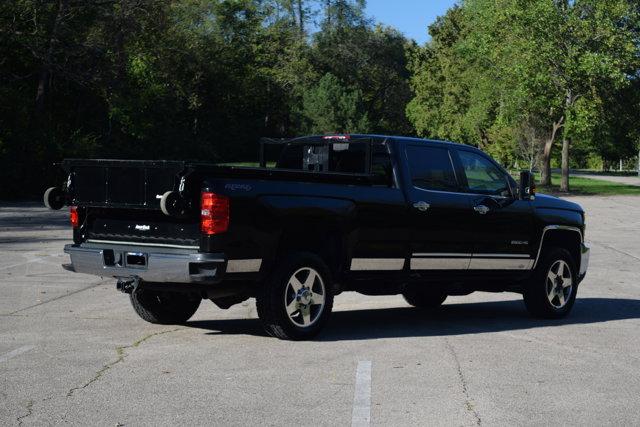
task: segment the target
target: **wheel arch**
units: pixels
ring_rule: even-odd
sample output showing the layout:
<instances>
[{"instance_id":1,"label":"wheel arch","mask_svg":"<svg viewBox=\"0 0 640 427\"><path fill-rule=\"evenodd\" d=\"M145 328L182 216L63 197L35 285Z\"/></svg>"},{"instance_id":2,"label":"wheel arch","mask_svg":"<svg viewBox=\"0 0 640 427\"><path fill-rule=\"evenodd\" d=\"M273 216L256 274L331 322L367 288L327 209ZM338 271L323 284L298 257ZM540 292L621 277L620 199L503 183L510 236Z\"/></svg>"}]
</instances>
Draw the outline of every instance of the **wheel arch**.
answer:
<instances>
[{"instance_id":1,"label":"wheel arch","mask_svg":"<svg viewBox=\"0 0 640 427\"><path fill-rule=\"evenodd\" d=\"M577 227L558 225L549 225L543 229L540 243L533 268L536 268L544 251L552 247L557 247L565 249L570 253L575 263L578 272L580 269L581 255L580 246L583 240L582 231Z\"/></svg>"},{"instance_id":2,"label":"wheel arch","mask_svg":"<svg viewBox=\"0 0 640 427\"><path fill-rule=\"evenodd\" d=\"M343 224L337 221L309 221L297 221L288 225L282 230L277 247L277 257L282 257L287 253L295 251L304 252L309 252L318 255L327 265L335 281L339 277L344 268L346 261L348 233Z\"/></svg>"}]
</instances>

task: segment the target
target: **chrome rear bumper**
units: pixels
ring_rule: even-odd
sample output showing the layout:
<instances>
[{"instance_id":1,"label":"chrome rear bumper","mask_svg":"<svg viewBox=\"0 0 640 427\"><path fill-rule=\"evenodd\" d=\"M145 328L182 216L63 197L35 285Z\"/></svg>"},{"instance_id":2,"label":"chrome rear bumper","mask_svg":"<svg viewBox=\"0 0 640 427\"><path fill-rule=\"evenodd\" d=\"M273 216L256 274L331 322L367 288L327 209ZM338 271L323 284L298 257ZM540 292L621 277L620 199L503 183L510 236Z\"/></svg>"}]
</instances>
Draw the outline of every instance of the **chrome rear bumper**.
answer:
<instances>
[{"instance_id":1,"label":"chrome rear bumper","mask_svg":"<svg viewBox=\"0 0 640 427\"><path fill-rule=\"evenodd\" d=\"M86 243L79 245L65 245L64 252L70 255L71 263L63 266L66 270L105 277L124 278L137 278L148 282L173 283L215 283L220 281L228 263L223 254L200 253L195 250L144 246L95 244Z\"/></svg>"}]
</instances>

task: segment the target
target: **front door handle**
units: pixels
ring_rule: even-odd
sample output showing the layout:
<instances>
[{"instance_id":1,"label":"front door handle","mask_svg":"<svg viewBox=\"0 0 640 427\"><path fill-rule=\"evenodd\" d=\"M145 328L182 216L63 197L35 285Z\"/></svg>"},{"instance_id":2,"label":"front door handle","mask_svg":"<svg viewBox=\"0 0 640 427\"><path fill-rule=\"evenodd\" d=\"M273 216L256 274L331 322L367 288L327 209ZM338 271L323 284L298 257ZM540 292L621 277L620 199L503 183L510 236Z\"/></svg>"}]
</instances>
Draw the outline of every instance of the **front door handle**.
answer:
<instances>
[{"instance_id":1,"label":"front door handle","mask_svg":"<svg viewBox=\"0 0 640 427\"><path fill-rule=\"evenodd\" d=\"M418 201L413 204L413 207L417 209L422 212L423 212L427 211L430 207L430 204L423 201Z\"/></svg>"},{"instance_id":2,"label":"front door handle","mask_svg":"<svg viewBox=\"0 0 640 427\"><path fill-rule=\"evenodd\" d=\"M487 206L483 205L476 205L478 206L474 206L473 210L482 215L484 215L490 211L490 210Z\"/></svg>"}]
</instances>

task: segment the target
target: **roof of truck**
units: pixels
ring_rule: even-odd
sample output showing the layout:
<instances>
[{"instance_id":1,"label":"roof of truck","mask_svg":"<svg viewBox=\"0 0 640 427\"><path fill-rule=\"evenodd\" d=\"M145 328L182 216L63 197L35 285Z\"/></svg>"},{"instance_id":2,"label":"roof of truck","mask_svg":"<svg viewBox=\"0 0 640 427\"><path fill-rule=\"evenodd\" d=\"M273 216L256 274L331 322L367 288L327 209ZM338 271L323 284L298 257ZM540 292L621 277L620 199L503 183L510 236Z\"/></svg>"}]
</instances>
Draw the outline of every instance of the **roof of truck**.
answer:
<instances>
[{"instance_id":1,"label":"roof of truck","mask_svg":"<svg viewBox=\"0 0 640 427\"><path fill-rule=\"evenodd\" d=\"M326 134L324 135L311 135L292 138L282 142L295 142L309 140L316 140L339 141L349 142L351 141L365 139L376 139L382 141L387 139L391 139L415 142L424 142L444 144L455 145L467 145L450 141L421 138L405 136L395 135L365 134Z\"/></svg>"}]
</instances>

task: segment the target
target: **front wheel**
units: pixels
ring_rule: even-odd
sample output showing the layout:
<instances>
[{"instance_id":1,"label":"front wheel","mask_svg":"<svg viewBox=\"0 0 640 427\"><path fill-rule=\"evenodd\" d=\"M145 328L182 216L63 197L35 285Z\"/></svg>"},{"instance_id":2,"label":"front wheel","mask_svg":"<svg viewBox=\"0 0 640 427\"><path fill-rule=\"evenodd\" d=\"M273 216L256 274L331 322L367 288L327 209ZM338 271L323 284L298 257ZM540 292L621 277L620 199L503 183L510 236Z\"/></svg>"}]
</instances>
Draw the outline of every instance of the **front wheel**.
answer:
<instances>
[{"instance_id":1,"label":"front wheel","mask_svg":"<svg viewBox=\"0 0 640 427\"><path fill-rule=\"evenodd\" d=\"M523 295L526 307L530 314L536 317L548 318L552 319L566 316L571 310L574 304L577 293L578 284L575 263L571 255L567 250L559 248L553 248L544 255L537 265L532 277L525 286Z\"/></svg>"},{"instance_id":2,"label":"front wheel","mask_svg":"<svg viewBox=\"0 0 640 427\"><path fill-rule=\"evenodd\" d=\"M192 317L200 305L201 299L182 293L158 291L139 288L130 293L130 301L136 313L145 321L156 324L180 324L184 323Z\"/></svg>"},{"instance_id":3,"label":"front wheel","mask_svg":"<svg viewBox=\"0 0 640 427\"><path fill-rule=\"evenodd\" d=\"M258 315L268 334L282 339L297 340L309 339L318 334L328 320L332 309L333 301L331 274L325 263L315 254L301 252L292 254L283 259L270 276L262 285L256 301Z\"/></svg>"}]
</instances>

